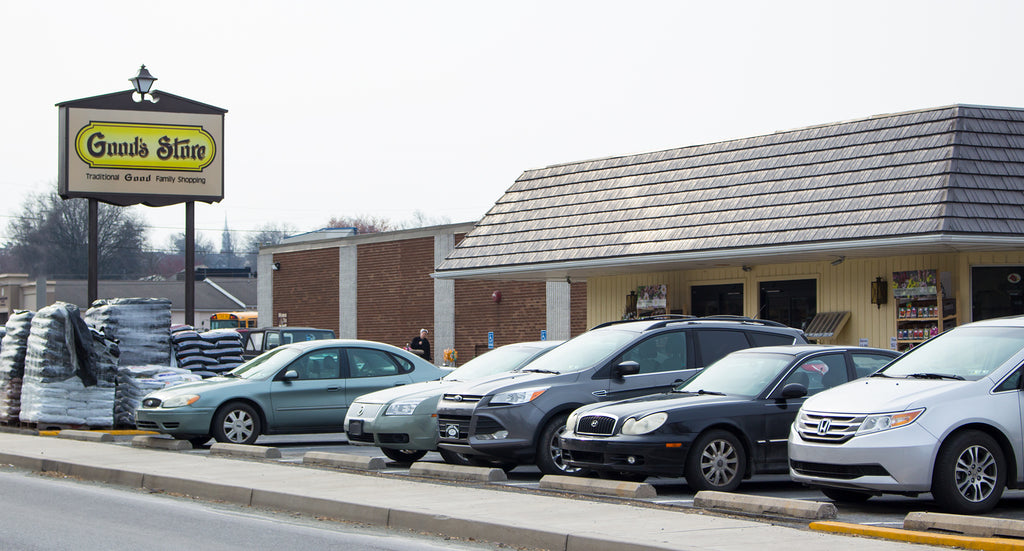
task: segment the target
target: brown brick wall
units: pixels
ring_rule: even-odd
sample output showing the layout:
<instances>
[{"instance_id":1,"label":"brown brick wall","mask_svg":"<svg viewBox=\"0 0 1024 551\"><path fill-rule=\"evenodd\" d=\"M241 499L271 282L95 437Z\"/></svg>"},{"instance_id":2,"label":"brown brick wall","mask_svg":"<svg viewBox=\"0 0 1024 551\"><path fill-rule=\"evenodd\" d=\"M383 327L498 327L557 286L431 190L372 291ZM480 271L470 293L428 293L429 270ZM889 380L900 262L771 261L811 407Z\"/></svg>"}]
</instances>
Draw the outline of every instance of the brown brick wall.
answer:
<instances>
[{"instance_id":1,"label":"brown brick wall","mask_svg":"<svg viewBox=\"0 0 1024 551\"><path fill-rule=\"evenodd\" d=\"M433 355L434 341L434 283L429 274L434 270L434 237L407 240L359 245L357 250L358 262L357 334L360 339L389 343L399 347L404 346L417 335L420 328L428 328Z\"/></svg>"},{"instance_id":2,"label":"brown brick wall","mask_svg":"<svg viewBox=\"0 0 1024 551\"><path fill-rule=\"evenodd\" d=\"M287 313L287 325L295 327L312 327L339 330L338 310L339 306L339 252L336 247L316 250L273 254L273 261L281 264L281 268L273 273L273 300L274 318L268 322L260 319L260 326L278 325L278 314Z\"/></svg>"},{"instance_id":3,"label":"brown brick wall","mask_svg":"<svg viewBox=\"0 0 1024 551\"><path fill-rule=\"evenodd\" d=\"M587 288L585 282L570 283L570 336L574 337L588 330L587 323Z\"/></svg>"},{"instance_id":4,"label":"brown brick wall","mask_svg":"<svg viewBox=\"0 0 1024 551\"><path fill-rule=\"evenodd\" d=\"M495 347L518 342L540 340L541 330L546 329L546 286L543 282L473 281L455 280L455 347L459 354L459 364L464 363L479 354L487 351L488 332L493 331L495 335ZM491 299L495 290L501 292L501 301L496 303Z\"/></svg>"}]
</instances>

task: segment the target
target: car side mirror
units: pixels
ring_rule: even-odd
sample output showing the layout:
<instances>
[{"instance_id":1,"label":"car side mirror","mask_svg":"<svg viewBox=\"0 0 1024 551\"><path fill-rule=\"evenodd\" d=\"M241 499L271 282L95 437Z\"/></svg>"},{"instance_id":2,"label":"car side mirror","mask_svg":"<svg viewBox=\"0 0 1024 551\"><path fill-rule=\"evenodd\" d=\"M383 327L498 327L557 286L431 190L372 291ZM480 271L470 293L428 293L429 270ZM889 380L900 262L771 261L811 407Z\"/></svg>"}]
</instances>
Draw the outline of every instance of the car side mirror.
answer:
<instances>
[{"instance_id":1,"label":"car side mirror","mask_svg":"<svg viewBox=\"0 0 1024 551\"><path fill-rule=\"evenodd\" d=\"M299 378L298 371L290 369L285 372L282 378L285 381L289 381L296 380Z\"/></svg>"},{"instance_id":2,"label":"car side mirror","mask_svg":"<svg viewBox=\"0 0 1024 551\"><path fill-rule=\"evenodd\" d=\"M615 366L614 371L614 375L618 378L622 378L628 375L634 375L640 373L640 365L635 361L624 361Z\"/></svg>"},{"instance_id":3,"label":"car side mirror","mask_svg":"<svg viewBox=\"0 0 1024 551\"><path fill-rule=\"evenodd\" d=\"M805 397L808 393L808 388L804 385L800 383L789 383L782 388L781 397L783 399L791 399Z\"/></svg>"}]
</instances>

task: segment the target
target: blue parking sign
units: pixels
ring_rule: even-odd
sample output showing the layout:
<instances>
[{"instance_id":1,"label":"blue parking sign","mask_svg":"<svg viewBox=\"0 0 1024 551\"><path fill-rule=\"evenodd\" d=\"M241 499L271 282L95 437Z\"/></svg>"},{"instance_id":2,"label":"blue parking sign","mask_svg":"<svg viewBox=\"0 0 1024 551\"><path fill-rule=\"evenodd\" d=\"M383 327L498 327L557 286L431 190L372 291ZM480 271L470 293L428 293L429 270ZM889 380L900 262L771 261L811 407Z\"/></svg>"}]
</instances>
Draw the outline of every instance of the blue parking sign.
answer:
<instances>
[{"instance_id":1,"label":"blue parking sign","mask_svg":"<svg viewBox=\"0 0 1024 551\"><path fill-rule=\"evenodd\" d=\"M542 341L546 341L547 340L547 336L546 329L545 330L541 330L541 336L540 340Z\"/></svg>"},{"instance_id":2,"label":"blue parking sign","mask_svg":"<svg viewBox=\"0 0 1024 551\"><path fill-rule=\"evenodd\" d=\"M492 331L493 332L488 332L488 348L493 350L494 346L494 332Z\"/></svg>"}]
</instances>

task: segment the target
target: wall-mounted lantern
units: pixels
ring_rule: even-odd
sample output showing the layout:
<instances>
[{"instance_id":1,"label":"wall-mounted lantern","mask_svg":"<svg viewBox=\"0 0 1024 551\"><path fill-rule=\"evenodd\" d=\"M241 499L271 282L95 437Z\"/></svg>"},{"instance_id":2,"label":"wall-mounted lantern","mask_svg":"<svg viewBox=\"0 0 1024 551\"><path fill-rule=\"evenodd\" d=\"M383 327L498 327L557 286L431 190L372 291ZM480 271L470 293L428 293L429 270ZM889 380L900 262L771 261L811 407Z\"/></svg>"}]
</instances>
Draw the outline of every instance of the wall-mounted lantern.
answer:
<instances>
[{"instance_id":1,"label":"wall-mounted lantern","mask_svg":"<svg viewBox=\"0 0 1024 551\"><path fill-rule=\"evenodd\" d=\"M136 76L129 79L132 83L135 90L141 97L140 101L145 100L145 96L150 93L153 85L157 79L156 77L152 76L144 64L140 68ZM151 101L155 102L156 100L151 96Z\"/></svg>"},{"instance_id":2,"label":"wall-mounted lantern","mask_svg":"<svg viewBox=\"0 0 1024 551\"><path fill-rule=\"evenodd\" d=\"M881 276L877 276L875 281L871 282L871 303L876 305L880 310L880 306L887 303L888 291L887 282Z\"/></svg>"}]
</instances>

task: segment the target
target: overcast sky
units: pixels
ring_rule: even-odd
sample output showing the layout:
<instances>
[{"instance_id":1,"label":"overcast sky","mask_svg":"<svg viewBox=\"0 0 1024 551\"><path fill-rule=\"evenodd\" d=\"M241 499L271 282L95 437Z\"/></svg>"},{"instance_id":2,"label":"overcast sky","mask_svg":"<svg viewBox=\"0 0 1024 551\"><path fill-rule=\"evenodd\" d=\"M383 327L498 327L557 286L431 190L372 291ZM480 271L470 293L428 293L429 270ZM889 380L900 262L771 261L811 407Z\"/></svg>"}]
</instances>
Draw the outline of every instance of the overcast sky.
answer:
<instances>
[{"instance_id":1,"label":"overcast sky","mask_svg":"<svg viewBox=\"0 0 1024 551\"><path fill-rule=\"evenodd\" d=\"M225 109L225 200L195 205L197 230L218 247L225 220L238 238L268 222L285 223L301 232L324 227L332 216L375 216L401 224L417 212L454 223L479 220L523 171L560 163L674 148L882 114L958 103L1024 107L1020 30L1024 2L983 0L954 1L570 1L221 1L118 2L98 0L34 2L0 0L3 99L0 237L5 239L10 218L21 214L25 196L57 189L57 103L131 88L128 80L144 62L158 80L155 88ZM184 204L160 208L136 207L152 228L152 243L161 247L169 234L184 230Z\"/></svg>"}]
</instances>

